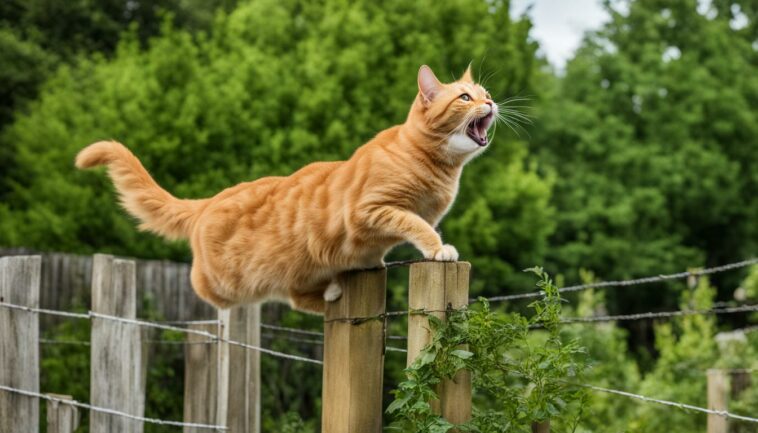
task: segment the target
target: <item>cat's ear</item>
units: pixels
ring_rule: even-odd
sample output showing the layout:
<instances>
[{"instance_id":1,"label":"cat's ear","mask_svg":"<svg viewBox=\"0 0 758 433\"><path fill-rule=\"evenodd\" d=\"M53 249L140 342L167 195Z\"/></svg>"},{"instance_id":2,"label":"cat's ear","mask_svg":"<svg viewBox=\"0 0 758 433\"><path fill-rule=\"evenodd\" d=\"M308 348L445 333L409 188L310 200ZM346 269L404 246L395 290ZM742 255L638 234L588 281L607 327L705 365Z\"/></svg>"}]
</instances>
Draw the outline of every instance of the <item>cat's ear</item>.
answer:
<instances>
[{"instance_id":1,"label":"cat's ear","mask_svg":"<svg viewBox=\"0 0 758 433\"><path fill-rule=\"evenodd\" d=\"M418 85L421 96L427 104L433 101L442 88L442 85L433 72L430 67L426 65L422 65L419 70L418 75Z\"/></svg>"},{"instance_id":2,"label":"cat's ear","mask_svg":"<svg viewBox=\"0 0 758 433\"><path fill-rule=\"evenodd\" d=\"M463 74L460 78L459 81L469 82L473 83L474 82L471 68L471 64L469 64L467 68Z\"/></svg>"}]
</instances>

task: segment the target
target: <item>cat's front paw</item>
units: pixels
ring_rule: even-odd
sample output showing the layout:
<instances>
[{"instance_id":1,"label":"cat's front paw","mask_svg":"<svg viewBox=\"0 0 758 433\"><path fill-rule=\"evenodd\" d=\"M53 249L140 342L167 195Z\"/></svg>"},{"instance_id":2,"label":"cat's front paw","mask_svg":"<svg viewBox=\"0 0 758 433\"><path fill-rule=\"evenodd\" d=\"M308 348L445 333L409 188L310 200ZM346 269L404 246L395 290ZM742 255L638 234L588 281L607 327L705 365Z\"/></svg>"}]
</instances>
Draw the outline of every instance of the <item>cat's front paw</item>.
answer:
<instances>
[{"instance_id":1,"label":"cat's front paw","mask_svg":"<svg viewBox=\"0 0 758 433\"><path fill-rule=\"evenodd\" d=\"M457 251L455 247L449 244L446 244L437 250L436 250L431 258L436 261L457 261L459 257L459 253Z\"/></svg>"},{"instance_id":2,"label":"cat's front paw","mask_svg":"<svg viewBox=\"0 0 758 433\"><path fill-rule=\"evenodd\" d=\"M342 289L338 283L334 281L332 281L324 292L323 297L325 301L329 302L333 302L337 300L341 297L342 293Z\"/></svg>"}]
</instances>

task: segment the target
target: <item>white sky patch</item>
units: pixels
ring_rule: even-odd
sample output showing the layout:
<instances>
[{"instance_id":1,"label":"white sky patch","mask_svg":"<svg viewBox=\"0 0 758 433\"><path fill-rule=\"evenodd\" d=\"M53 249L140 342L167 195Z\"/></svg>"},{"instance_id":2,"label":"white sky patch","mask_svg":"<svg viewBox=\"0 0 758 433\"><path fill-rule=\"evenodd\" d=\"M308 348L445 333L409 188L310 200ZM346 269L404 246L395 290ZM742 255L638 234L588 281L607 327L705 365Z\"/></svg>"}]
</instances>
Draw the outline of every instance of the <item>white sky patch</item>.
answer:
<instances>
[{"instance_id":1,"label":"white sky patch","mask_svg":"<svg viewBox=\"0 0 758 433\"><path fill-rule=\"evenodd\" d=\"M567 60L570 59L580 44L585 31L597 29L607 20L608 16L602 7L600 0L512 0L511 5L511 15L518 18L532 4L529 14L534 26L531 33L532 37L540 43L541 50L552 64L559 69L563 69Z\"/></svg>"},{"instance_id":2,"label":"white sky patch","mask_svg":"<svg viewBox=\"0 0 758 433\"><path fill-rule=\"evenodd\" d=\"M670 46L663 52L662 57L664 62L670 62L670 61L679 59L681 56L681 51L678 47L674 46Z\"/></svg>"},{"instance_id":3,"label":"white sky patch","mask_svg":"<svg viewBox=\"0 0 758 433\"><path fill-rule=\"evenodd\" d=\"M747 15L743 12L738 4L733 4L731 9L733 16L732 20L730 22L730 27L734 30L740 30L748 26L749 22Z\"/></svg>"}]
</instances>

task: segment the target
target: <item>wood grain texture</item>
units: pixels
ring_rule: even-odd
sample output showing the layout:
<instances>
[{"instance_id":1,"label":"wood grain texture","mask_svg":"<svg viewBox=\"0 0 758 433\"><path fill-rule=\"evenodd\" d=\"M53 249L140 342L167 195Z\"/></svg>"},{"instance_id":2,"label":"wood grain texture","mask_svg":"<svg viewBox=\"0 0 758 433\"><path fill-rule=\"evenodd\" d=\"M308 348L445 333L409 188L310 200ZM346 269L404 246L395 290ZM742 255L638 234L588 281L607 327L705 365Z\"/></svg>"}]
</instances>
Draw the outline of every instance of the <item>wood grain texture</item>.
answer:
<instances>
[{"instance_id":1,"label":"wood grain texture","mask_svg":"<svg viewBox=\"0 0 758 433\"><path fill-rule=\"evenodd\" d=\"M459 309L468 305L470 264L466 262L425 262L411 264L409 278L409 309L414 310L433 310L430 314L444 320L446 313L442 312L448 308ZM452 380L444 381L438 388L439 401L430 402L434 410L452 423L462 423L468 421L471 417L472 386L470 372L461 369ZM431 341L432 335L427 316L423 314L409 314L407 365L411 365L426 345Z\"/></svg>"},{"instance_id":2,"label":"wood grain texture","mask_svg":"<svg viewBox=\"0 0 758 433\"><path fill-rule=\"evenodd\" d=\"M187 340L189 344L185 346L184 411L183 422L193 423L216 424L216 404L218 392L217 373L218 369L218 343L208 343L208 337L192 334L187 334ZM218 335L219 326L213 324L191 324L187 328ZM184 433L204 433L204 430L184 426Z\"/></svg>"},{"instance_id":3,"label":"wood grain texture","mask_svg":"<svg viewBox=\"0 0 758 433\"><path fill-rule=\"evenodd\" d=\"M0 308L0 384L19 389L35 392L39 392L39 314L25 311ZM40 257L36 256L0 257L0 301L35 308L39 306L40 268ZM39 402L36 398L0 391L0 432L39 432Z\"/></svg>"},{"instance_id":4,"label":"wood grain texture","mask_svg":"<svg viewBox=\"0 0 758 433\"><path fill-rule=\"evenodd\" d=\"M119 410L138 416L144 415L144 385L142 331L138 326L93 317L91 335L91 367L90 400L93 405ZM92 310L99 313L134 319L136 315L136 284L135 265L133 261L117 259L107 255L96 254L94 258L92 284ZM93 411L90 415L90 433L142 433L144 424L139 421Z\"/></svg>"},{"instance_id":5,"label":"wood grain texture","mask_svg":"<svg viewBox=\"0 0 758 433\"><path fill-rule=\"evenodd\" d=\"M718 369L709 369L707 372L707 397L708 409L717 410L728 410L729 384L729 378L726 371ZM728 433L728 422L727 418L713 414L708 414L707 423L707 433Z\"/></svg>"},{"instance_id":6,"label":"wood grain texture","mask_svg":"<svg viewBox=\"0 0 758 433\"><path fill-rule=\"evenodd\" d=\"M80 420L78 409L74 406L56 401L47 401L46 406L47 433L73 433L78 428ZM65 400L72 400L72 396L53 394L48 393L47 396Z\"/></svg>"},{"instance_id":7,"label":"wood grain texture","mask_svg":"<svg viewBox=\"0 0 758 433\"><path fill-rule=\"evenodd\" d=\"M219 379L218 386L217 421L227 426L230 433L260 433L260 352L220 342L218 351ZM261 312L259 303L219 311L219 318L222 324L222 338L260 347L260 316Z\"/></svg>"},{"instance_id":8,"label":"wood grain texture","mask_svg":"<svg viewBox=\"0 0 758 433\"><path fill-rule=\"evenodd\" d=\"M382 433L382 396L384 353L384 322L377 318L354 323L338 320L344 318L377 316L385 313L386 270L373 270L347 274L340 281L343 291L342 297L335 302L327 303L324 327L324 353L322 407L322 433Z\"/></svg>"},{"instance_id":9,"label":"wood grain texture","mask_svg":"<svg viewBox=\"0 0 758 433\"><path fill-rule=\"evenodd\" d=\"M152 301L150 305L166 320L174 321L185 320L216 319L216 310L196 296L193 291L189 280L190 264L163 260L135 260L137 267L137 291L138 299L148 298ZM44 308L68 311L77 305L91 305L91 295L93 256L46 252L40 254L42 262L41 267L40 306ZM65 320L54 316L42 315L40 319L43 331ZM35 254L33 251L25 249L0 249L0 256ZM142 301L137 303L137 314L141 314Z\"/></svg>"}]
</instances>

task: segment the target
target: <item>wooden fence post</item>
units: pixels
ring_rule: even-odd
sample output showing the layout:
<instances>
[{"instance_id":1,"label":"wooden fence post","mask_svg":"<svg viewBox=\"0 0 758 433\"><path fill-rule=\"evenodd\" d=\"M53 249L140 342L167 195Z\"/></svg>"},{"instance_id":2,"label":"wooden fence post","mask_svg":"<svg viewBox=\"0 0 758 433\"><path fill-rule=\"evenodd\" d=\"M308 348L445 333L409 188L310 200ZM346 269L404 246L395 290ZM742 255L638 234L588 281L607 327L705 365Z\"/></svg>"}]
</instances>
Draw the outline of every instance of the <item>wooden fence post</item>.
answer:
<instances>
[{"instance_id":1,"label":"wooden fence post","mask_svg":"<svg viewBox=\"0 0 758 433\"><path fill-rule=\"evenodd\" d=\"M142 331L139 326L95 317L92 321L91 340L91 371L90 400L93 405L122 411L139 417L143 415L145 395L143 381ZM129 319L136 319L136 278L134 261L117 259L109 255L95 254L93 262L92 291L92 310L97 313L106 314ZM90 415L90 433L141 433L143 429L143 422L127 418L93 411Z\"/></svg>"},{"instance_id":2,"label":"wooden fence post","mask_svg":"<svg viewBox=\"0 0 758 433\"><path fill-rule=\"evenodd\" d=\"M47 433L72 433L78 428L80 419L78 409L74 406L56 401L47 401L46 407L47 411L46 419L47 421ZM72 396L53 394L46 394L48 396L64 400L72 400Z\"/></svg>"},{"instance_id":3,"label":"wooden fence post","mask_svg":"<svg viewBox=\"0 0 758 433\"><path fill-rule=\"evenodd\" d=\"M736 369L729 372L730 374L730 386L731 398L734 399L738 398L743 392L751 387L752 380L751 376L751 370L745 369Z\"/></svg>"},{"instance_id":4,"label":"wooden fence post","mask_svg":"<svg viewBox=\"0 0 758 433\"><path fill-rule=\"evenodd\" d=\"M382 433L382 402L384 355L384 321L378 317L385 313L386 281L386 269L350 273L341 278L342 296L338 301L327 303L324 319L324 356L322 402L322 433ZM363 320L351 320L351 318L370 318Z\"/></svg>"},{"instance_id":5,"label":"wooden fence post","mask_svg":"<svg viewBox=\"0 0 758 433\"><path fill-rule=\"evenodd\" d=\"M544 421L538 422L533 422L531 426L531 429L532 433L550 433L550 423L549 419Z\"/></svg>"},{"instance_id":6,"label":"wooden fence post","mask_svg":"<svg viewBox=\"0 0 758 433\"><path fill-rule=\"evenodd\" d=\"M216 422L228 427L230 433L260 433L260 352L222 342L218 347L218 398L216 410ZM222 338L260 347L260 304L252 304L225 310L219 310L219 319L221 323L221 334Z\"/></svg>"},{"instance_id":7,"label":"wooden fence post","mask_svg":"<svg viewBox=\"0 0 758 433\"><path fill-rule=\"evenodd\" d=\"M729 386L728 376L724 370L718 369L709 369L707 372L707 403L708 409L715 410L726 411L728 406ZM721 416L714 414L708 414L707 421L707 433L728 433L728 421L726 417Z\"/></svg>"},{"instance_id":8,"label":"wooden fence post","mask_svg":"<svg viewBox=\"0 0 758 433\"><path fill-rule=\"evenodd\" d=\"M423 262L410 265L409 290L409 309L414 310L430 310L435 312L429 313L444 320L446 315L443 311L448 308L459 309L468 305L470 264L466 262ZM438 389L439 402L431 402L432 406L449 422L457 424L470 420L472 407L472 392L471 377L468 371L460 370L453 379L443 382ZM408 351L407 364L411 365L424 347L431 341L432 335L426 314L416 314L410 313L408 321Z\"/></svg>"},{"instance_id":9,"label":"wooden fence post","mask_svg":"<svg viewBox=\"0 0 758 433\"><path fill-rule=\"evenodd\" d=\"M185 348L184 414L184 422L193 423L216 424L216 397L218 393L218 343L212 341L207 337L194 334L187 334L187 344ZM218 335L219 326L215 324L192 324L187 327L193 330L208 332L214 335ZM189 427L184 427L184 433L193 433L200 430Z\"/></svg>"},{"instance_id":10,"label":"wooden fence post","mask_svg":"<svg viewBox=\"0 0 758 433\"><path fill-rule=\"evenodd\" d=\"M39 317L37 313L0 307L0 385L39 393ZM0 302L10 303L33 308L39 308L40 266L41 260L39 256L18 256L0 258ZM39 400L35 398L8 392L0 391L0 432L37 432L39 428Z\"/></svg>"}]
</instances>

